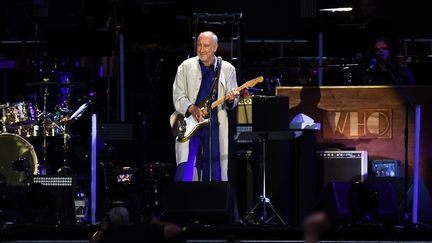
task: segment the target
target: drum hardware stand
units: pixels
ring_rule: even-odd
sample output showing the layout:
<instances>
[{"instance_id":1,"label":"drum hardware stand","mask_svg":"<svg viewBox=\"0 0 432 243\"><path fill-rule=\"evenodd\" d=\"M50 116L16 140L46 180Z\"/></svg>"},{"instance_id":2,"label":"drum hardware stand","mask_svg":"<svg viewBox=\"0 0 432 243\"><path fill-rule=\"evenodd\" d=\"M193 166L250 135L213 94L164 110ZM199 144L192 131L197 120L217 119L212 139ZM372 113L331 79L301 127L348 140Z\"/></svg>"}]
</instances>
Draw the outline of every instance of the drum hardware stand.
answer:
<instances>
[{"instance_id":1,"label":"drum hardware stand","mask_svg":"<svg viewBox=\"0 0 432 243\"><path fill-rule=\"evenodd\" d=\"M68 122L69 115L68 114L64 120L63 135L63 157L64 155L63 162L63 166L57 170L58 173L63 174L69 174L73 171L72 170L68 165L68 161L67 157L68 155L67 151L68 147L69 132Z\"/></svg>"},{"instance_id":2,"label":"drum hardware stand","mask_svg":"<svg viewBox=\"0 0 432 243\"><path fill-rule=\"evenodd\" d=\"M62 120L64 124L63 129L63 147L64 151L63 156L64 156L63 161L63 166L57 170L58 173L65 174L72 174L72 170L70 166L69 168L68 161L68 152L67 154L68 146L68 139L70 138L69 129L69 124L70 118L69 114L70 112L69 108L70 100L70 95L69 88L70 87L66 86L66 98L63 102L64 106L61 110L65 115L63 119ZM69 79L67 79L65 84L70 84Z\"/></svg>"},{"instance_id":3,"label":"drum hardware stand","mask_svg":"<svg viewBox=\"0 0 432 243\"><path fill-rule=\"evenodd\" d=\"M63 166L58 169L57 172L61 174L68 174L72 173L72 170L70 166L69 168L68 161L67 157L68 155L67 151L68 149L68 139L70 138L69 131L69 127L68 123L70 118L68 112L67 114L68 110L67 103L65 103L66 105L66 112L67 110L65 117L61 120L63 123L63 157L64 155L63 162Z\"/></svg>"},{"instance_id":4,"label":"drum hardware stand","mask_svg":"<svg viewBox=\"0 0 432 243\"><path fill-rule=\"evenodd\" d=\"M38 171L39 169L39 174L44 175L46 175L46 171L47 145L46 125L47 115L47 105L48 87L46 86L44 87L43 102L43 120L42 124L43 138L43 159L42 166L39 166ZM45 78L44 81L48 81L49 79Z\"/></svg>"},{"instance_id":5,"label":"drum hardware stand","mask_svg":"<svg viewBox=\"0 0 432 243\"><path fill-rule=\"evenodd\" d=\"M0 106L1 109L2 107L2 115L1 113L2 117L2 130L5 134L6 133L8 132L7 121L7 112L8 114L7 107L10 105L9 102L6 102L6 103Z\"/></svg>"},{"instance_id":6,"label":"drum hardware stand","mask_svg":"<svg viewBox=\"0 0 432 243\"><path fill-rule=\"evenodd\" d=\"M62 128L63 134L64 157L63 163L64 161L63 167L60 168L56 171L59 173L68 174L72 173L72 169L69 167L67 158L68 140L71 137L69 133L69 124L78 119L84 112L92 102L93 101L88 101L79 107L77 111L75 111L70 117L69 114L69 108L66 102L65 103L66 105L64 109L66 114L64 118L60 121L64 123L64 124ZM56 127L58 125L54 123Z\"/></svg>"}]
</instances>

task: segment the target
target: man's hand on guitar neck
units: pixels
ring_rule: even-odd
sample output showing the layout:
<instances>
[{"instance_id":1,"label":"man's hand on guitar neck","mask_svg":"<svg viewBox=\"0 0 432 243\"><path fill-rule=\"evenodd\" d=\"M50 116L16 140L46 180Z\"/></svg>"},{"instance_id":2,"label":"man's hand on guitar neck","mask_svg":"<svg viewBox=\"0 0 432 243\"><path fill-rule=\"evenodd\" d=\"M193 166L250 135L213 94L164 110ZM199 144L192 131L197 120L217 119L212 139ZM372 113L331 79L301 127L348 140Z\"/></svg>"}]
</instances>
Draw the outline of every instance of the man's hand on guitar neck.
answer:
<instances>
[{"instance_id":1,"label":"man's hand on guitar neck","mask_svg":"<svg viewBox=\"0 0 432 243\"><path fill-rule=\"evenodd\" d=\"M234 89L232 89L227 95L227 100L231 102L232 101L236 98L239 97L240 93L238 90Z\"/></svg>"},{"instance_id":2,"label":"man's hand on guitar neck","mask_svg":"<svg viewBox=\"0 0 432 243\"><path fill-rule=\"evenodd\" d=\"M204 121L204 113L199 106L193 104L189 106L188 111L191 115L197 122L200 122Z\"/></svg>"}]
</instances>

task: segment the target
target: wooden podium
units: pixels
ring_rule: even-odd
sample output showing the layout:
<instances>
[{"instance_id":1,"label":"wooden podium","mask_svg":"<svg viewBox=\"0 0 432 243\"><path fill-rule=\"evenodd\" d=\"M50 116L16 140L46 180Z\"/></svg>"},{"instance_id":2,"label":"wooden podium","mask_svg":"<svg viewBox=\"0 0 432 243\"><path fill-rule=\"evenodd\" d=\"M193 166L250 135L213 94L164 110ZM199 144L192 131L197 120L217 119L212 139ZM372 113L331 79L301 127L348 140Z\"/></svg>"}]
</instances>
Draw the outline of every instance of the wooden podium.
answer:
<instances>
[{"instance_id":1,"label":"wooden podium","mask_svg":"<svg viewBox=\"0 0 432 243\"><path fill-rule=\"evenodd\" d=\"M405 110L403 92L414 105L421 105L421 116L420 161L420 174L428 183L428 188L432 188L430 180L432 173L432 94L432 86L403 86L401 90L394 86L329 86L313 87L309 86L301 87L277 87L276 95L284 95L289 97L290 117L292 118L299 113L303 113L311 117L322 125L322 129L317 134L317 142L319 147L330 148L335 147L358 150L368 150L369 159L394 159L405 162L404 128L405 124ZM414 157L413 153L414 145L414 111L410 109L408 127L409 138L408 155L408 161L411 171L413 165Z\"/></svg>"}]
</instances>

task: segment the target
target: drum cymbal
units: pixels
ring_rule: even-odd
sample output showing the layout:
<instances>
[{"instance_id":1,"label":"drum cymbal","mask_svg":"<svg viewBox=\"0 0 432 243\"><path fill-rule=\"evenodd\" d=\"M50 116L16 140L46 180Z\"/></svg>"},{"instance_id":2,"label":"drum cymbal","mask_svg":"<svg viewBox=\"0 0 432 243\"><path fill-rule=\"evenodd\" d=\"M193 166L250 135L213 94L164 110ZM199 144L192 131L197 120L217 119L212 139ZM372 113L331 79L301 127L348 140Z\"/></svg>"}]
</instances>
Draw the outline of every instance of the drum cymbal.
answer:
<instances>
[{"instance_id":1,"label":"drum cymbal","mask_svg":"<svg viewBox=\"0 0 432 243\"><path fill-rule=\"evenodd\" d=\"M84 83L72 82L65 83L57 82L47 81L45 82L39 82L26 84L27 87L36 87L40 86L45 87L45 86L54 87L84 87L88 85Z\"/></svg>"}]
</instances>

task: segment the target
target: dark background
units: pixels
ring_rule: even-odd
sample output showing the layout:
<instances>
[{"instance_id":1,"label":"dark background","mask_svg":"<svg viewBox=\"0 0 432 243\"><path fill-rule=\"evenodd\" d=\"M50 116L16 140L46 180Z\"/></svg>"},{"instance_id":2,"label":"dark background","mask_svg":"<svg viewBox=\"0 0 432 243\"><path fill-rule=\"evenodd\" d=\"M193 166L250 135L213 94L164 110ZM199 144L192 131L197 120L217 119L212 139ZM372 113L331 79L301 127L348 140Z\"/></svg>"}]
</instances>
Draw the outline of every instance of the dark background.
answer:
<instances>
[{"instance_id":1,"label":"dark background","mask_svg":"<svg viewBox=\"0 0 432 243\"><path fill-rule=\"evenodd\" d=\"M407 62L419 84L428 84L427 70L430 66L430 42L421 42L417 40L431 38L431 33L426 21L430 11L425 1L400 2L387 0L378 1L381 7L378 15L374 16L385 24L376 28L364 29L357 26L356 9L350 13L324 13L317 11L321 7L334 4L355 5L355 1L282 0L252 1L234 1L222 0L214 2L186 0L181 1L96 0L92 1L4 0L0 2L0 40L1 82L0 103L34 100L41 106L41 89L29 88L25 84L40 82L48 75L54 83L64 74L69 74L72 82L85 83L85 88L73 88L73 109L77 108L87 99L91 91L96 93L94 105L81 119L71 126L71 134L82 139L75 143L85 147L91 111L96 112L100 123L131 123L131 136L123 140L114 139L101 142L103 154L108 149L117 164L139 164L157 161L174 165L173 140L170 136L168 119L173 110L171 90L177 66L186 58L194 54L193 39L196 30L214 30L219 37L220 43L219 54L226 60L232 61L237 67L239 84L261 75L271 82L277 79L284 85L316 85L316 58L318 54L318 33L323 31L325 64L329 64L325 76L324 84L346 85L339 68L339 64L356 63L358 56L365 52L372 39L388 33L396 40L397 51ZM118 35L124 33L125 51L126 121L120 121L118 106L118 81L116 55L118 48ZM220 24L197 23L193 13L228 14L242 14L240 19L235 25L225 18ZM240 38L235 47L237 60L232 60L229 45L235 31ZM50 107L56 106L57 90L51 90ZM86 161L85 148L78 148L79 152L76 159ZM6 61L13 61L13 67L4 67Z\"/></svg>"}]
</instances>

